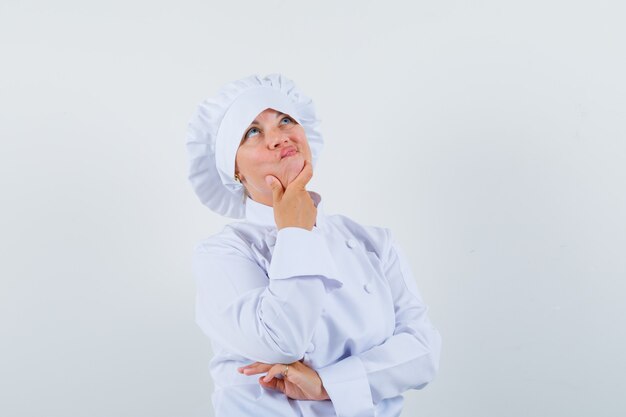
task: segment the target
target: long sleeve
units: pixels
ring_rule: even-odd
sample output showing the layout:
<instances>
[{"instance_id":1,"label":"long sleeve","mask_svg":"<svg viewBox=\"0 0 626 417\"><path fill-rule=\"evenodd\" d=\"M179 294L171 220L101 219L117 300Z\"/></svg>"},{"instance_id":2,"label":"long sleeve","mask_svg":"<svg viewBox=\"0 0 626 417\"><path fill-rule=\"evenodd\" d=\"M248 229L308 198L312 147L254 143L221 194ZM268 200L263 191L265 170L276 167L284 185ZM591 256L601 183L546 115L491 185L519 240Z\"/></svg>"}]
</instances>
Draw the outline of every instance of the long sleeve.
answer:
<instances>
[{"instance_id":1,"label":"long sleeve","mask_svg":"<svg viewBox=\"0 0 626 417\"><path fill-rule=\"evenodd\" d=\"M276 242L267 273L243 244L234 237L210 239L194 249L193 268L197 286L196 309L196 321L205 334L232 352L252 360L268 363L291 363L302 358L323 309L327 294L343 285L336 273L332 257L322 235L317 232L295 227L287 227L277 231Z\"/></svg>"},{"instance_id":2,"label":"long sleeve","mask_svg":"<svg viewBox=\"0 0 626 417\"><path fill-rule=\"evenodd\" d=\"M395 316L395 332L381 344L359 354L350 356L336 363L316 370L320 376L332 402L338 417L373 417L376 404L384 399L394 397L409 389L421 389L432 381L438 370L441 345L441 338L439 332L432 325L427 315L428 307L424 304L404 253L393 240L390 231L386 229L388 238L387 248L382 259L384 269L393 297Z\"/></svg>"}]
</instances>

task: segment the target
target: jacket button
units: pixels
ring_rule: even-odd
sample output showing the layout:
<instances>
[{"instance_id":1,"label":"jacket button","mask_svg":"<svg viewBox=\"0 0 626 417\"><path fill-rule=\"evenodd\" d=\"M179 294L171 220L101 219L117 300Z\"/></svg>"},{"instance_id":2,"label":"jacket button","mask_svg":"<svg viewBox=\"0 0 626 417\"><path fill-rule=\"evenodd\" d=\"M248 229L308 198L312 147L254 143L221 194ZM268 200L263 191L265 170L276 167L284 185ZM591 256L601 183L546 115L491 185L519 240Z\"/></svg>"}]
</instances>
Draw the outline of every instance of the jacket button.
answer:
<instances>
[{"instance_id":1,"label":"jacket button","mask_svg":"<svg viewBox=\"0 0 626 417\"><path fill-rule=\"evenodd\" d=\"M371 293L373 289L373 288L372 284L368 283L364 285L364 289L367 293Z\"/></svg>"},{"instance_id":2,"label":"jacket button","mask_svg":"<svg viewBox=\"0 0 626 417\"><path fill-rule=\"evenodd\" d=\"M346 241L346 243L349 248L353 248L356 247L357 243L356 240L355 240L351 238Z\"/></svg>"}]
</instances>

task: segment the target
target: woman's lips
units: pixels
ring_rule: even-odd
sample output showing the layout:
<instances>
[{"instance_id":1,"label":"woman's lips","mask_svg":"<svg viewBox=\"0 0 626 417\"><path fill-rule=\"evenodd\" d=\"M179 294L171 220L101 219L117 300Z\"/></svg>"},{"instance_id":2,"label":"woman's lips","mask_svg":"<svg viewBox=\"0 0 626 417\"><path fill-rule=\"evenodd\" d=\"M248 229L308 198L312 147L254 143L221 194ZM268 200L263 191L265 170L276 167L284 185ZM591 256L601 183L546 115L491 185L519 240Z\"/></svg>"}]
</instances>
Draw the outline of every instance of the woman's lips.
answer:
<instances>
[{"instance_id":1,"label":"woman's lips","mask_svg":"<svg viewBox=\"0 0 626 417\"><path fill-rule=\"evenodd\" d=\"M295 155L297 152L298 151L294 148L287 148L289 149L285 149L281 154L281 159L283 159L283 158Z\"/></svg>"}]
</instances>

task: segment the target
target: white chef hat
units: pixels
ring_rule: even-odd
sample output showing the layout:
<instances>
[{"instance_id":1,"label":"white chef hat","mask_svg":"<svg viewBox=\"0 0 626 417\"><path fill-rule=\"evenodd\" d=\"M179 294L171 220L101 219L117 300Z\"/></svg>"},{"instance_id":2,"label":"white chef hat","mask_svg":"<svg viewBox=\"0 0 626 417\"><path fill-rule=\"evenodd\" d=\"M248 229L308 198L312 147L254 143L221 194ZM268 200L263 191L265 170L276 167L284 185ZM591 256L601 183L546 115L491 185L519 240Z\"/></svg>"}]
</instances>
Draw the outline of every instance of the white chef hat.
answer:
<instances>
[{"instance_id":1,"label":"white chef hat","mask_svg":"<svg viewBox=\"0 0 626 417\"><path fill-rule=\"evenodd\" d=\"M243 185L234 179L235 159L237 151L245 130L258 114L268 108L287 114L303 126L311 151L313 168L323 147L323 137L317 128L320 121L316 118L314 105L311 99L300 92L292 81L281 74L274 73L264 77L253 75L229 83L221 87L216 96L206 99L199 104L196 111L188 125L187 141L186 145L190 161L190 168L188 178L202 203L218 214L234 218L243 218L245 214L245 193Z\"/></svg>"}]
</instances>

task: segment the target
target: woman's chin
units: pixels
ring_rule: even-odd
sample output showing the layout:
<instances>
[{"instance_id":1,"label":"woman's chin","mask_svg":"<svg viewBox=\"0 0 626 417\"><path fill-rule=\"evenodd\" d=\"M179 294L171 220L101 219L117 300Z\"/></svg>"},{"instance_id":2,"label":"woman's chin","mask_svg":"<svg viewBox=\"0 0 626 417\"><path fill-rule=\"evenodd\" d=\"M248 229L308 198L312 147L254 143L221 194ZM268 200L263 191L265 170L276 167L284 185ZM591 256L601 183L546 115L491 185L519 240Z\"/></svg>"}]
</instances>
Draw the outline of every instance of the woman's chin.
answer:
<instances>
[{"instance_id":1,"label":"woman's chin","mask_svg":"<svg viewBox=\"0 0 626 417\"><path fill-rule=\"evenodd\" d=\"M288 160L281 161L284 163L283 172L285 173L285 177L289 183L295 179L302 170L304 166L304 159L299 153L288 158L287 156Z\"/></svg>"}]
</instances>

